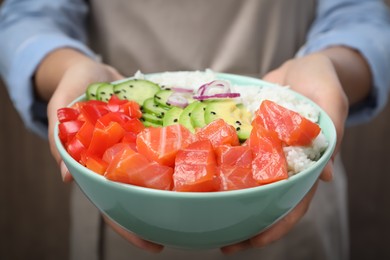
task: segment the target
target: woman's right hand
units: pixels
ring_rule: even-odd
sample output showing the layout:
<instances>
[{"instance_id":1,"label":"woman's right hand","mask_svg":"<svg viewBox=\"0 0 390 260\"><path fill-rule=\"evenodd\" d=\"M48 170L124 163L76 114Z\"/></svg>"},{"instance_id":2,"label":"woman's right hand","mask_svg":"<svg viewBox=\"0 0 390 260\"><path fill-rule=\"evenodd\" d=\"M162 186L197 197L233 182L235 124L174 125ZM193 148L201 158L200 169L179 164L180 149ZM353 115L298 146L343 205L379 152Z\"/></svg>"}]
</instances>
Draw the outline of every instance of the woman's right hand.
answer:
<instances>
[{"instance_id":1,"label":"woman's right hand","mask_svg":"<svg viewBox=\"0 0 390 260\"><path fill-rule=\"evenodd\" d=\"M85 92L88 85L94 82L110 82L124 78L119 72L110 66L96 61L75 50L65 48L56 50L49 54L41 63L36 73L35 78L36 93L42 99L48 101L47 113L49 126L48 136L51 152L60 167L62 178L64 182L71 182L73 179L67 168L61 158L54 142L54 131L57 121L57 110L62 107L66 106L79 96ZM127 231L106 218L104 218L108 225L130 243L142 249L152 252L158 252L162 250L163 246L146 241Z\"/></svg>"},{"instance_id":2,"label":"woman's right hand","mask_svg":"<svg viewBox=\"0 0 390 260\"><path fill-rule=\"evenodd\" d=\"M47 55L38 67L35 77L36 92L40 98L48 102L47 112L49 128L48 133L49 144L52 154L60 167L63 181L68 182L73 180L62 160L56 148L54 140L54 128L57 122L57 110L62 107L66 106L79 96L84 93L89 84L95 82L111 82L124 77L113 68L109 66L96 61L89 57L73 49L65 48L56 50Z\"/></svg>"}]
</instances>

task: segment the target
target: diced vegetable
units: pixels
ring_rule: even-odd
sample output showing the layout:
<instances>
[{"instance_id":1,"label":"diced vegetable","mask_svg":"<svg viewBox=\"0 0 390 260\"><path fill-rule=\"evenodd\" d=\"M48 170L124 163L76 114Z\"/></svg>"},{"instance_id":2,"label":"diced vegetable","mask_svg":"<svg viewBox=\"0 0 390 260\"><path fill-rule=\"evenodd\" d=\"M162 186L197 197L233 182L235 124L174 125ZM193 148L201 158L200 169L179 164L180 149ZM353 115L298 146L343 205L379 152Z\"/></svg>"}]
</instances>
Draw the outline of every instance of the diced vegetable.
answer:
<instances>
[{"instance_id":1,"label":"diced vegetable","mask_svg":"<svg viewBox=\"0 0 390 260\"><path fill-rule=\"evenodd\" d=\"M71 107L62 108L57 110L59 137L65 148L74 159L86 167L110 180L144 187L181 192L208 192L232 190L248 188L288 179L287 159L282 148L287 145L309 146L321 131L319 126L295 112L268 100L263 101L252 119L252 115L243 105L232 98L239 97L240 93L232 93L229 82L217 80L204 84L196 91L178 87L163 88L152 82L145 80L130 80L119 84L101 83L91 84L86 93L89 100L78 102Z\"/></svg>"}]
</instances>

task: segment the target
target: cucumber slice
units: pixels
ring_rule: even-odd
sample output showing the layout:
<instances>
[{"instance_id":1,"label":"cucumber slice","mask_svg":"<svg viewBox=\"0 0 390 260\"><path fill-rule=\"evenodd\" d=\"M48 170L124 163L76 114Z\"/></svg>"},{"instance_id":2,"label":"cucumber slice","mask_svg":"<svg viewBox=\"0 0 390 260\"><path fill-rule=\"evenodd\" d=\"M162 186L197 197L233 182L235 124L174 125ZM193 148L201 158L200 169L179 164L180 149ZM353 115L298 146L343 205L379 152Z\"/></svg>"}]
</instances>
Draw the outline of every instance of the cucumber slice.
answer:
<instances>
[{"instance_id":1,"label":"cucumber slice","mask_svg":"<svg viewBox=\"0 0 390 260\"><path fill-rule=\"evenodd\" d=\"M107 84L107 82L95 82L97 83L93 83L88 86L86 92L86 96L87 100L97 100L97 90L99 86L103 84Z\"/></svg>"},{"instance_id":2,"label":"cucumber slice","mask_svg":"<svg viewBox=\"0 0 390 260\"><path fill-rule=\"evenodd\" d=\"M160 90L154 95L154 99L155 103L156 103L163 107L169 108L173 107L172 106L168 101L169 96L174 92L171 90Z\"/></svg>"},{"instance_id":3,"label":"cucumber slice","mask_svg":"<svg viewBox=\"0 0 390 260\"><path fill-rule=\"evenodd\" d=\"M162 125L153 123L149 121L143 121L143 125L146 127L162 127Z\"/></svg>"},{"instance_id":4,"label":"cucumber slice","mask_svg":"<svg viewBox=\"0 0 390 260\"><path fill-rule=\"evenodd\" d=\"M147 99L146 99L143 104L142 107L143 112L153 114L157 116L164 117L164 116L168 110L169 109L160 106L159 104L155 103L154 98L152 97Z\"/></svg>"},{"instance_id":5,"label":"cucumber slice","mask_svg":"<svg viewBox=\"0 0 390 260\"><path fill-rule=\"evenodd\" d=\"M131 100L135 100L138 104L142 106L145 100L154 96L157 92L162 89L156 84L150 81L146 80L136 79L132 79L118 84L114 86L114 92L120 99Z\"/></svg>"},{"instance_id":6,"label":"cucumber slice","mask_svg":"<svg viewBox=\"0 0 390 260\"><path fill-rule=\"evenodd\" d=\"M99 85L96 91L96 99L101 101L108 102L108 101L114 93L113 86L112 84L108 83L104 83Z\"/></svg>"},{"instance_id":7,"label":"cucumber slice","mask_svg":"<svg viewBox=\"0 0 390 260\"><path fill-rule=\"evenodd\" d=\"M143 113L142 115L142 119L145 121L146 121L156 124L161 125L163 124L163 120L162 118L152 114L147 113Z\"/></svg>"}]
</instances>

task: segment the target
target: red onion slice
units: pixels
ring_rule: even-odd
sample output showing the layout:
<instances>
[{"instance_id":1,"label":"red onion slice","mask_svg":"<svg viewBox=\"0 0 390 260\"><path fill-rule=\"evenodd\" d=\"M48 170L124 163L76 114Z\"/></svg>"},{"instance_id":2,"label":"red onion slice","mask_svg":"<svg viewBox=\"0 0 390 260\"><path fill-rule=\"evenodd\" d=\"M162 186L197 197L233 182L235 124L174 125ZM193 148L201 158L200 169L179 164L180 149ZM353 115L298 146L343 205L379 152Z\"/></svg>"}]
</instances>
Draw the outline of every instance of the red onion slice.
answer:
<instances>
[{"instance_id":1,"label":"red onion slice","mask_svg":"<svg viewBox=\"0 0 390 260\"><path fill-rule=\"evenodd\" d=\"M184 108L188 105L188 101L186 97L185 97L179 93L175 92L174 92L168 97L167 101L170 105L179 107Z\"/></svg>"},{"instance_id":2,"label":"red onion slice","mask_svg":"<svg viewBox=\"0 0 390 260\"><path fill-rule=\"evenodd\" d=\"M230 84L228 81L220 80L215 80L208 83L204 84L198 88L197 95L200 96L208 96L216 94L231 93ZM213 94L210 92L217 90L219 92Z\"/></svg>"},{"instance_id":3,"label":"red onion slice","mask_svg":"<svg viewBox=\"0 0 390 260\"><path fill-rule=\"evenodd\" d=\"M197 91L197 94L200 95L204 95L205 89L208 84L209 83L205 84L199 87Z\"/></svg>"},{"instance_id":4,"label":"red onion slice","mask_svg":"<svg viewBox=\"0 0 390 260\"><path fill-rule=\"evenodd\" d=\"M177 87L171 87L170 89L175 92L182 93L193 93L193 91L194 90L185 88Z\"/></svg>"},{"instance_id":5,"label":"red onion slice","mask_svg":"<svg viewBox=\"0 0 390 260\"><path fill-rule=\"evenodd\" d=\"M199 100L215 99L230 98L235 98L240 97L240 93L217 93L219 94L209 95L197 95L193 96L194 99Z\"/></svg>"}]
</instances>

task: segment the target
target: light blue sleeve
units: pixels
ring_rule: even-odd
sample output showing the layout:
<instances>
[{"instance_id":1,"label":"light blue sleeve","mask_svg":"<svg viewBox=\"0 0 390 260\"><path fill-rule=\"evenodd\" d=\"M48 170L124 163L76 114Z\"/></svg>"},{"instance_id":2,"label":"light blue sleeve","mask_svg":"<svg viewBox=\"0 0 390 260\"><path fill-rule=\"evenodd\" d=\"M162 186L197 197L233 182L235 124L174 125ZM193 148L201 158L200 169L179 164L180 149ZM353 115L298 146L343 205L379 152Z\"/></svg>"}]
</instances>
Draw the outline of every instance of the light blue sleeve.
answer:
<instances>
[{"instance_id":1,"label":"light blue sleeve","mask_svg":"<svg viewBox=\"0 0 390 260\"><path fill-rule=\"evenodd\" d=\"M34 95L32 82L32 78L38 65L45 56L50 52L58 48L65 47L75 48L88 55L93 56L93 52L85 45L86 39L86 18L88 11L88 7L85 1L81 0L5 0L1 6L0 13L0 70L1 76L7 88L11 99L14 105L21 116L26 126L34 132L46 138L47 126L45 120L45 104L39 104ZM40 113L44 115L40 117Z\"/></svg>"},{"instance_id":2,"label":"light blue sleeve","mask_svg":"<svg viewBox=\"0 0 390 260\"><path fill-rule=\"evenodd\" d=\"M370 66L373 77L373 89L369 98L363 103L355 107L351 107L347 124L351 125L368 121L378 114L385 106L388 98L390 85L390 17L389 10L383 1L379 0L318 0L317 17L309 33L306 44L300 50L297 55L299 56L318 51L333 45L339 45L348 46L357 50L364 56Z\"/></svg>"}]
</instances>

